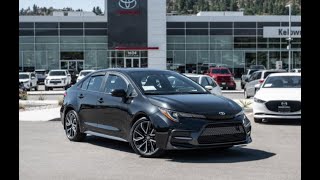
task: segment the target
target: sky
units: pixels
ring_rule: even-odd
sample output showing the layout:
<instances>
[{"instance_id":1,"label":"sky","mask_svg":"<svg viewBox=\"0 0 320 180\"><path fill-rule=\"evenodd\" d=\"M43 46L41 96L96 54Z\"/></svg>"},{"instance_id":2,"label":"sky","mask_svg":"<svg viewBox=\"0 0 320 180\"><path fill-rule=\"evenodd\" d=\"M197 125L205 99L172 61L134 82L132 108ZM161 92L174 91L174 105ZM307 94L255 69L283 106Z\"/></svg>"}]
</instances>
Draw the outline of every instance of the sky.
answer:
<instances>
[{"instance_id":1,"label":"sky","mask_svg":"<svg viewBox=\"0 0 320 180\"><path fill-rule=\"evenodd\" d=\"M65 7L70 7L75 10L78 9L82 9L85 11L92 11L92 10L94 6L99 6L104 12L104 0L19 0L19 10L23 8L25 9L29 7L32 9L33 4L36 4L37 6L44 7L51 7L59 9L61 8L61 9Z\"/></svg>"}]
</instances>

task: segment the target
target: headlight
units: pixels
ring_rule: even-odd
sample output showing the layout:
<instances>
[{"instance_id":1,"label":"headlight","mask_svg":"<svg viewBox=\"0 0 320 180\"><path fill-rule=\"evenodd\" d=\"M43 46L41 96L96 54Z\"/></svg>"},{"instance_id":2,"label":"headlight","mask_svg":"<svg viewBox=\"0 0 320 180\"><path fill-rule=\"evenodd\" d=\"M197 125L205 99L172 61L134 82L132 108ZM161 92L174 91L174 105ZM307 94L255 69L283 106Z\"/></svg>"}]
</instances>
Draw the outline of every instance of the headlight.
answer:
<instances>
[{"instance_id":1,"label":"headlight","mask_svg":"<svg viewBox=\"0 0 320 180\"><path fill-rule=\"evenodd\" d=\"M187 113L178 112L170 110L165 109L163 108L159 108L160 112L164 115L170 120L174 121L175 122L179 122L179 117L197 118L201 118L204 119L205 117L205 116L197 114L193 114Z\"/></svg>"},{"instance_id":2,"label":"headlight","mask_svg":"<svg viewBox=\"0 0 320 180\"><path fill-rule=\"evenodd\" d=\"M265 103L267 101L260 100L262 99L254 98L254 102L261 103Z\"/></svg>"},{"instance_id":3,"label":"headlight","mask_svg":"<svg viewBox=\"0 0 320 180\"><path fill-rule=\"evenodd\" d=\"M246 127L250 125L250 120L245 116L244 115L243 122L244 126Z\"/></svg>"}]
</instances>

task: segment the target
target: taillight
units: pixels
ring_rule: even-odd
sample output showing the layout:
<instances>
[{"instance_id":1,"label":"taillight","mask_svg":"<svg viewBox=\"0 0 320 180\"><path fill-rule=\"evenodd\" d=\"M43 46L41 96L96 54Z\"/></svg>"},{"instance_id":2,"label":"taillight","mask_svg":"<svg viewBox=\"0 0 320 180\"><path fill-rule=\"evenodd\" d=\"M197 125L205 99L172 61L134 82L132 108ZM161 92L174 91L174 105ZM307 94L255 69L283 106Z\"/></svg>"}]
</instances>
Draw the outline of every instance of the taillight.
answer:
<instances>
[{"instance_id":1,"label":"taillight","mask_svg":"<svg viewBox=\"0 0 320 180\"><path fill-rule=\"evenodd\" d=\"M263 79L261 80L260 78L259 83L261 84L265 81Z\"/></svg>"},{"instance_id":2,"label":"taillight","mask_svg":"<svg viewBox=\"0 0 320 180\"><path fill-rule=\"evenodd\" d=\"M67 95L67 92L64 92L64 97L68 96Z\"/></svg>"}]
</instances>

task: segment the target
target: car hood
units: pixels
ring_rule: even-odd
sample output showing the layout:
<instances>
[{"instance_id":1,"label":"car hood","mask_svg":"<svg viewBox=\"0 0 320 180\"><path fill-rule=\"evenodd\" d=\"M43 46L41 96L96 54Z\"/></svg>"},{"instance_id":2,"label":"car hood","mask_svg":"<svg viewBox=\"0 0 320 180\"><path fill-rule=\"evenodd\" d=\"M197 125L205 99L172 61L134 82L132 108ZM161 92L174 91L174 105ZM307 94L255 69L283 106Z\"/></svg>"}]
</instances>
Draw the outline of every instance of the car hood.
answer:
<instances>
[{"instance_id":1,"label":"car hood","mask_svg":"<svg viewBox=\"0 0 320 180\"><path fill-rule=\"evenodd\" d=\"M255 96L255 98L257 98L265 101L276 100L290 100L301 101L301 88L260 88L262 89L258 90Z\"/></svg>"},{"instance_id":2,"label":"car hood","mask_svg":"<svg viewBox=\"0 0 320 180\"><path fill-rule=\"evenodd\" d=\"M57 79L68 78L66 76L47 76L46 79Z\"/></svg>"},{"instance_id":3,"label":"car hood","mask_svg":"<svg viewBox=\"0 0 320 180\"><path fill-rule=\"evenodd\" d=\"M176 111L181 112L200 114L209 115L216 115L220 113L218 112L223 112L227 115L234 115L240 112L243 109L233 101L224 97L210 94L184 94L182 95L147 95L151 103L156 106Z\"/></svg>"}]
</instances>

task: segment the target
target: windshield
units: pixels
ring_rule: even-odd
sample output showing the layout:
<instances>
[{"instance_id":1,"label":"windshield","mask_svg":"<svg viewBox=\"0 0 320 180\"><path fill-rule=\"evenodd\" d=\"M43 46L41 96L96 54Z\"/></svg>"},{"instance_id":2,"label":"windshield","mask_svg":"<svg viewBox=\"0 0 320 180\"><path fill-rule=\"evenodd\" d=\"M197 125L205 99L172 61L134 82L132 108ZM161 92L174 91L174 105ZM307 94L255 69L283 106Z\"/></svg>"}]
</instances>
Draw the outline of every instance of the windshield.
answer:
<instances>
[{"instance_id":1,"label":"windshield","mask_svg":"<svg viewBox=\"0 0 320 180\"><path fill-rule=\"evenodd\" d=\"M90 71L86 71L84 72L80 72L79 76L85 76L89 74L90 73L92 72Z\"/></svg>"},{"instance_id":2,"label":"windshield","mask_svg":"<svg viewBox=\"0 0 320 180\"><path fill-rule=\"evenodd\" d=\"M19 74L19 79L29 79L29 75L27 74Z\"/></svg>"},{"instance_id":3,"label":"windshield","mask_svg":"<svg viewBox=\"0 0 320 180\"><path fill-rule=\"evenodd\" d=\"M208 92L202 87L201 86L190 79L184 76L174 72L152 71L144 71L140 72L131 72L130 74L132 78L136 84L141 90L143 92L147 95L154 95L175 94L207 94Z\"/></svg>"},{"instance_id":4,"label":"windshield","mask_svg":"<svg viewBox=\"0 0 320 180\"><path fill-rule=\"evenodd\" d=\"M274 76L272 77L268 77L266 81L263 86L263 88L301 88L301 76Z\"/></svg>"},{"instance_id":5,"label":"windshield","mask_svg":"<svg viewBox=\"0 0 320 180\"><path fill-rule=\"evenodd\" d=\"M212 73L215 74L230 74L229 70L227 69L212 69Z\"/></svg>"},{"instance_id":6,"label":"windshield","mask_svg":"<svg viewBox=\"0 0 320 180\"><path fill-rule=\"evenodd\" d=\"M199 82L199 77L189 77L190 79L197 83Z\"/></svg>"},{"instance_id":7,"label":"windshield","mask_svg":"<svg viewBox=\"0 0 320 180\"><path fill-rule=\"evenodd\" d=\"M49 76L66 76L66 72L64 71L51 71L50 73L49 71Z\"/></svg>"}]
</instances>

